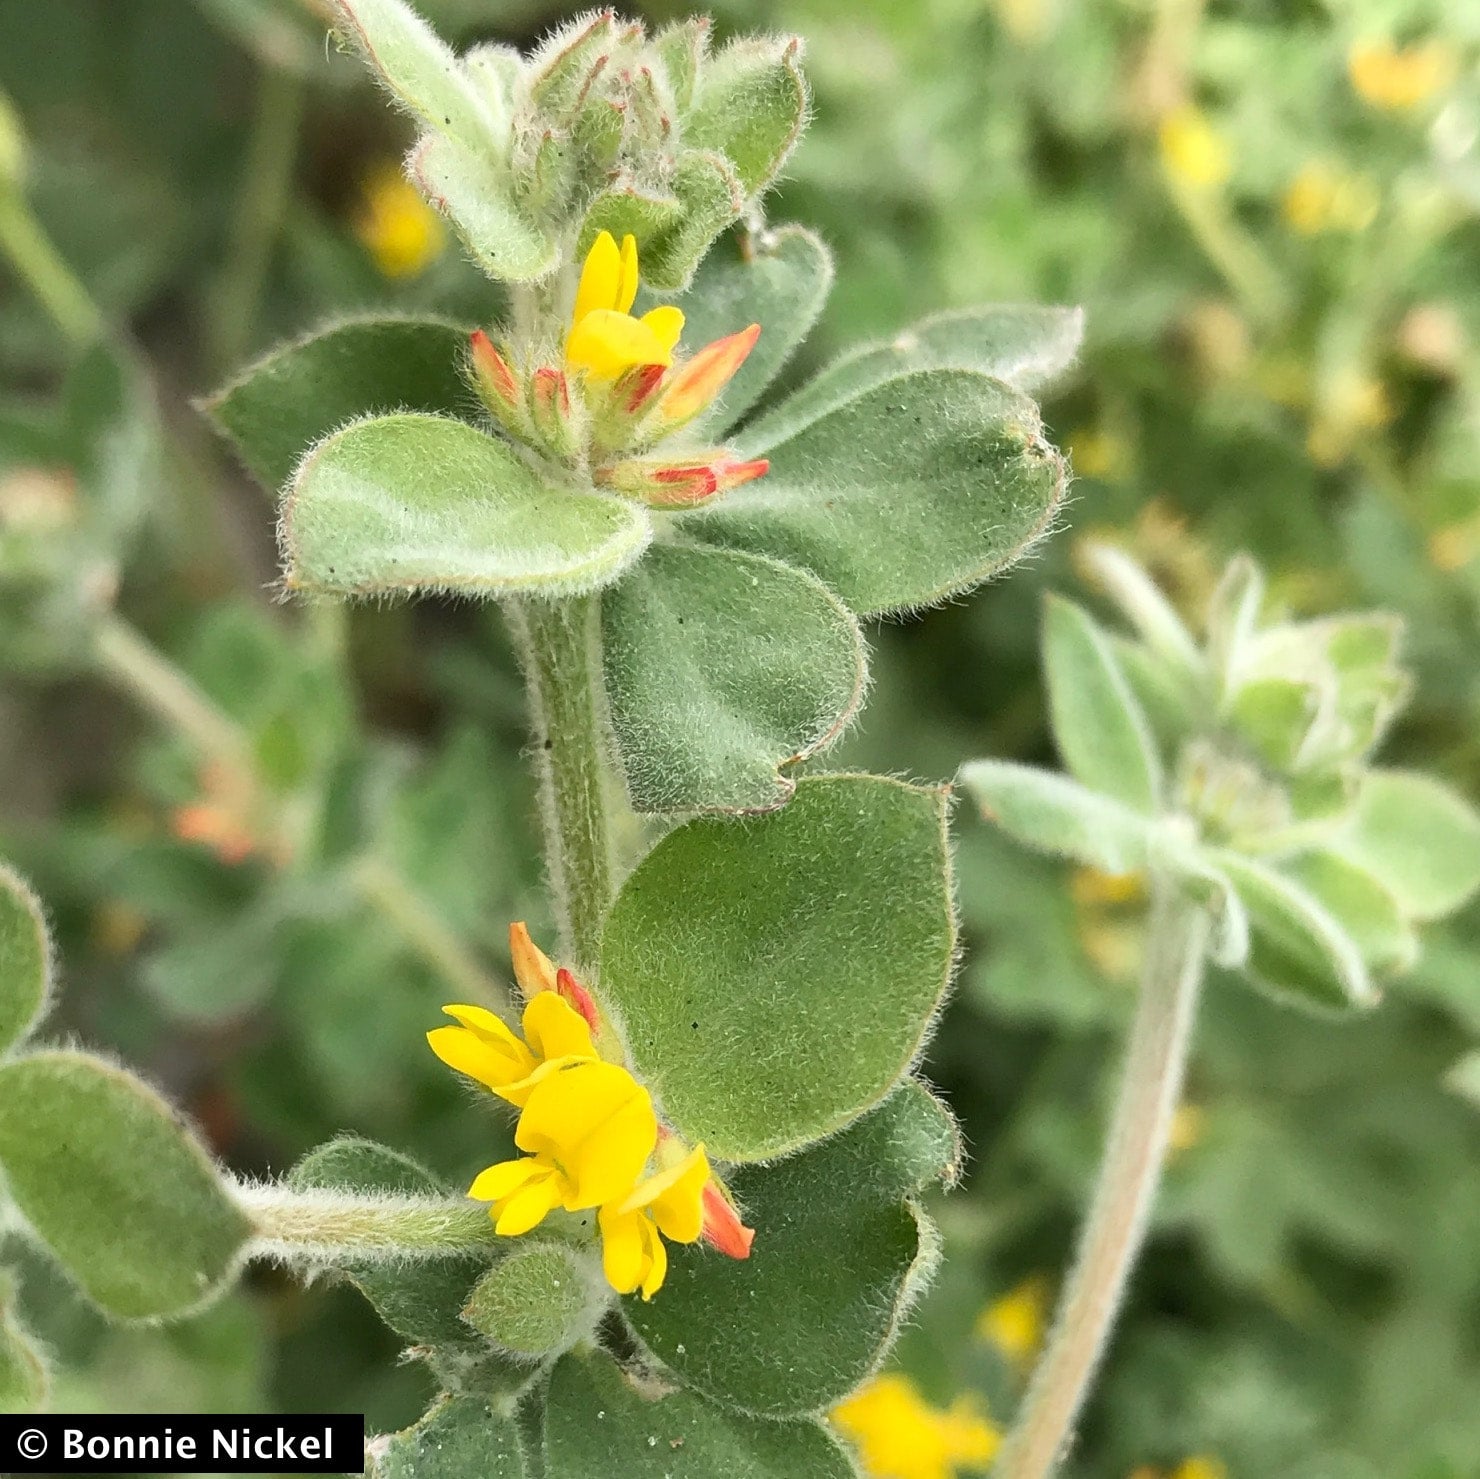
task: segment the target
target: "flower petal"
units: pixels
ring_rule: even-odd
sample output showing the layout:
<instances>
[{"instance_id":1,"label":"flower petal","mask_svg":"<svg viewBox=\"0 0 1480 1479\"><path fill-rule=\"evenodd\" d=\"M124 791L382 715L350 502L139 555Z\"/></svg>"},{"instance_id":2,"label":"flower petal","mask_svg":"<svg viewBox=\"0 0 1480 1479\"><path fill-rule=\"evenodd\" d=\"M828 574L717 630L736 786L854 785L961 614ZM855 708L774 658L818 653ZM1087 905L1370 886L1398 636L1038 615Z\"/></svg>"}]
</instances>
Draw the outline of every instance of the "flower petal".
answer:
<instances>
[{"instance_id":1,"label":"flower petal","mask_svg":"<svg viewBox=\"0 0 1480 1479\"><path fill-rule=\"evenodd\" d=\"M508 1197L501 1205L495 1225L495 1232L502 1236L519 1236L538 1225L560 1200L561 1188L559 1174L552 1168L546 1168L542 1177L533 1177L521 1188Z\"/></svg>"},{"instance_id":2,"label":"flower petal","mask_svg":"<svg viewBox=\"0 0 1480 1479\"><path fill-rule=\"evenodd\" d=\"M639 282L639 265L635 236L629 233L624 236L621 246L619 279L614 301L615 308L622 313L629 313L635 300Z\"/></svg>"},{"instance_id":3,"label":"flower petal","mask_svg":"<svg viewBox=\"0 0 1480 1479\"><path fill-rule=\"evenodd\" d=\"M580 1013L555 991L542 991L530 999L523 1016L524 1034L530 1048L538 1058L547 1060L558 1057L593 1058L597 1056L592 1042L590 1027Z\"/></svg>"},{"instance_id":4,"label":"flower petal","mask_svg":"<svg viewBox=\"0 0 1480 1479\"><path fill-rule=\"evenodd\" d=\"M444 1027L427 1032L428 1044L439 1059L453 1069L494 1090L527 1076L535 1066L534 1060L522 1043L515 1041L512 1049L492 1043L479 1033L464 1027Z\"/></svg>"},{"instance_id":5,"label":"flower petal","mask_svg":"<svg viewBox=\"0 0 1480 1479\"><path fill-rule=\"evenodd\" d=\"M492 1202L501 1201L519 1189L535 1176L543 1174L548 1168L533 1158L526 1157L494 1164L476 1176L467 1193L469 1199Z\"/></svg>"},{"instance_id":6,"label":"flower petal","mask_svg":"<svg viewBox=\"0 0 1480 1479\"><path fill-rule=\"evenodd\" d=\"M643 1281L645 1244L643 1229L646 1219L643 1214L621 1212L612 1207L603 1207L597 1215L603 1241L602 1259L605 1277L612 1288L623 1295L634 1292Z\"/></svg>"},{"instance_id":7,"label":"flower petal","mask_svg":"<svg viewBox=\"0 0 1480 1479\"><path fill-rule=\"evenodd\" d=\"M649 324L619 312L599 309L590 312L574 322L566 344L566 359L568 365L598 379L613 379L632 366L651 364L669 365L672 358L672 347Z\"/></svg>"},{"instance_id":8,"label":"flower petal","mask_svg":"<svg viewBox=\"0 0 1480 1479\"><path fill-rule=\"evenodd\" d=\"M677 346L685 321L685 316L682 310L673 305L660 305L643 315L638 322L652 331L668 352L671 360L671 351ZM669 359L661 362L667 364Z\"/></svg>"},{"instance_id":9,"label":"flower petal","mask_svg":"<svg viewBox=\"0 0 1480 1479\"><path fill-rule=\"evenodd\" d=\"M666 1249L657 1227L645 1217L641 1220L647 1260L647 1268L641 1283L642 1298L647 1302L660 1289L666 1277L668 1266L668 1257Z\"/></svg>"},{"instance_id":10,"label":"flower petal","mask_svg":"<svg viewBox=\"0 0 1480 1479\"><path fill-rule=\"evenodd\" d=\"M622 258L615 240L609 232L601 231L587 254L578 285L571 324L576 327L590 313L600 310L613 310L617 308L622 280Z\"/></svg>"},{"instance_id":11,"label":"flower petal","mask_svg":"<svg viewBox=\"0 0 1480 1479\"><path fill-rule=\"evenodd\" d=\"M515 1136L520 1148L559 1162L568 1180L564 1206L571 1211L619 1200L630 1194L657 1142L657 1120L650 1096L623 1067L599 1061L579 1062L536 1083L527 1101Z\"/></svg>"},{"instance_id":12,"label":"flower petal","mask_svg":"<svg viewBox=\"0 0 1480 1479\"><path fill-rule=\"evenodd\" d=\"M760 334L760 324L752 324L748 329L713 342L700 349L671 376L665 388L656 414L658 425L664 435L686 424L711 404L738 371L753 348Z\"/></svg>"},{"instance_id":13,"label":"flower petal","mask_svg":"<svg viewBox=\"0 0 1480 1479\"><path fill-rule=\"evenodd\" d=\"M700 1144L677 1163L644 1180L620 1206L623 1212L649 1208L662 1234L674 1241L685 1243L697 1241L704 1227L703 1193L712 1173L704 1149Z\"/></svg>"},{"instance_id":14,"label":"flower petal","mask_svg":"<svg viewBox=\"0 0 1480 1479\"><path fill-rule=\"evenodd\" d=\"M509 930L509 945L516 981L527 1002L542 991L553 991L556 987L556 972L553 963L534 942L523 921L511 924Z\"/></svg>"}]
</instances>

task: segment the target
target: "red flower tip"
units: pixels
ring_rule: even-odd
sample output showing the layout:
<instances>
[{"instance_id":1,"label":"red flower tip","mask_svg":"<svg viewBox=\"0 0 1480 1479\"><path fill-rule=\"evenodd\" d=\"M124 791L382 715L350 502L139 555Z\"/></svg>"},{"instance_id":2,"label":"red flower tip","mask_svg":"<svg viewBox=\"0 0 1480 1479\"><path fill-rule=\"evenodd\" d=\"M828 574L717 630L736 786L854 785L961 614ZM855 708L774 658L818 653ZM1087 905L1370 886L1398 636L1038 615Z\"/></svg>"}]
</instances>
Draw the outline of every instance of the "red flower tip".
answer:
<instances>
[{"instance_id":1,"label":"red flower tip","mask_svg":"<svg viewBox=\"0 0 1480 1479\"><path fill-rule=\"evenodd\" d=\"M702 1237L708 1244L724 1255L737 1260L748 1259L756 1232L742 1223L738 1212L719 1183L713 1179L705 1185L702 1195L703 1221Z\"/></svg>"},{"instance_id":2,"label":"red flower tip","mask_svg":"<svg viewBox=\"0 0 1480 1479\"><path fill-rule=\"evenodd\" d=\"M581 1015L594 1034L600 1033L600 1015L594 1000L568 969L561 967L556 972L556 990L563 1000Z\"/></svg>"},{"instance_id":3,"label":"red flower tip","mask_svg":"<svg viewBox=\"0 0 1480 1479\"><path fill-rule=\"evenodd\" d=\"M497 402L507 409L517 408L519 397L518 383L513 371L485 331L478 329L470 334L470 344L474 370L480 389L491 402Z\"/></svg>"}]
</instances>

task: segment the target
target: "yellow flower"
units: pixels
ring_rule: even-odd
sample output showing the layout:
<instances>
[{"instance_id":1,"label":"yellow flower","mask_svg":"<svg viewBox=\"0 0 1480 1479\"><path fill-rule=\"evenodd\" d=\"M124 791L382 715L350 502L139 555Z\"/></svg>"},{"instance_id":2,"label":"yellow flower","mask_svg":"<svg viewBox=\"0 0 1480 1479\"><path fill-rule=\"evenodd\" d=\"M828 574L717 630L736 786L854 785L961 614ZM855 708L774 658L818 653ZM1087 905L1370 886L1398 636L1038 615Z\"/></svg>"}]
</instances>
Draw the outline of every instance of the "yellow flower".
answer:
<instances>
[{"instance_id":1,"label":"yellow flower","mask_svg":"<svg viewBox=\"0 0 1480 1479\"><path fill-rule=\"evenodd\" d=\"M975 1329L978 1337L992 1344L1006 1357L1020 1367L1028 1365L1042 1344L1049 1310L1049 1291L1047 1282L1042 1276L1033 1276L1023 1281L1005 1295L992 1302L979 1315Z\"/></svg>"},{"instance_id":2,"label":"yellow flower","mask_svg":"<svg viewBox=\"0 0 1480 1479\"><path fill-rule=\"evenodd\" d=\"M1128 450L1123 440L1110 431L1092 427L1082 427L1070 433L1068 444L1073 471L1080 476L1107 481L1116 481L1125 477L1129 464Z\"/></svg>"},{"instance_id":3,"label":"yellow flower","mask_svg":"<svg viewBox=\"0 0 1480 1479\"><path fill-rule=\"evenodd\" d=\"M1455 60L1450 48L1438 41L1429 41L1401 48L1386 40L1361 42L1353 45L1348 55L1348 72L1353 88L1366 102L1386 111L1406 111L1417 107L1447 86L1455 74Z\"/></svg>"},{"instance_id":4,"label":"yellow flower","mask_svg":"<svg viewBox=\"0 0 1480 1479\"><path fill-rule=\"evenodd\" d=\"M1190 1151L1200 1144L1206 1133L1207 1113L1201 1106L1184 1101L1174 1110L1171 1121L1168 1142L1168 1158Z\"/></svg>"},{"instance_id":5,"label":"yellow flower","mask_svg":"<svg viewBox=\"0 0 1480 1479\"><path fill-rule=\"evenodd\" d=\"M384 276L395 279L415 277L421 274L445 249L446 239L444 227L439 217L394 165L384 164L373 171L364 184L361 211L355 223L355 232Z\"/></svg>"},{"instance_id":6,"label":"yellow flower","mask_svg":"<svg viewBox=\"0 0 1480 1479\"><path fill-rule=\"evenodd\" d=\"M461 1025L428 1031L427 1040L435 1054L448 1066L478 1082L517 1107L525 1104L539 1079L569 1063L597 1058L587 1021L554 991L540 991L530 999L522 1017L523 1041L493 1012L475 1005L458 1004L443 1009Z\"/></svg>"},{"instance_id":7,"label":"yellow flower","mask_svg":"<svg viewBox=\"0 0 1480 1479\"><path fill-rule=\"evenodd\" d=\"M1184 105L1166 114L1159 125L1159 144L1163 165L1174 179L1185 185L1200 189L1212 189L1224 183L1231 172L1231 154L1226 141L1215 131L1201 111L1191 105Z\"/></svg>"},{"instance_id":8,"label":"yellow flower","mask_svg":"<svg viewBox=\"0 0 1480 1479\"><path fill-rule=\"evenodd\" d=\"M662 1239L689 1244L699 1240L705 1224L704 1192L712 1174L702 1144L656 1174L642 1181L623 1202L605 1205L597 1216L603 1239L603 1269L611 1286L624 1295L640 1289L644 1299L650 1299L666 1278L667 1255Z\"/></svg>"},{"instance_id":9,"label":"yellow flower","mask_svg":"<svg viewBox=\"0 0 1480 1479\"><path fill-rule=\"evenodd\" d=\"M527 1095L515 1134L516 1146L530 1154L518 1160L496 1164L479 1174L468 1191L471 1198L492 1203L490 1210L500 1235L518 1236L539 1223L556 1205L577 1212L629 1197L657 1143L657 1121L651 1098L624 1067L591 1059L569 1064L539 1078Z\"/></svg>"},{"instance_id":10,"label":"yellow flower","mask_svg":"<svg viewBox=\"0 0 1480 1479\"><path fill-rule=\"evenodd\" d=\"M1170 1479L1227 1479L1227 1467L1215 1457L1203 1455L1191 1457L1185 1460L1172 1472Z\"/></svg>"},{"instance_id":11,"label":"yellow flower","mask_svg":"<svg viewBox=\"0 0 1480 1479\"><path fill-rule=\"evenodd\" d=\"M669 366L685 322L682 311L671 305L662 305L637 318L629 314L638 288L639 272L635 237L626 234L619 249L610 232L602 231L590 249L581 274L565 350L566 368L582 371L596 380L613 380L626 371L642 365Z\"/></svg>"},{"instance_id":12,"label":"yellow flower","mask_svg":"<svg viewBox=\"0 0 1480 1479\"><path fill-rule=\"evenodd\" d=\"M909 1378L899 1372L877 1376L832 1411L832 1422L856 1449L862 1468L870 1479L954 1479L962 1468L982 1469L992 1461L1000 1442L1000 1433L985 1417L971 1396L960 1397L946 1411L927 1404Z\"/></svg>"},{"instance_id":13,"label":"yellow flower","mask_svg":"<svg viewBox=\"0 0 1480 1479\"><path fill-rule=\"evenodd\" d=\"M1370 176L1344 172L1324 162L1312 161L1303 167L1288 187L1283 202L1283 214L1288 224L1301 235L1315 235L1331 231L1361 232L1371 225L1380 207L1380 194Z\"/></svg>"}]
</instances>

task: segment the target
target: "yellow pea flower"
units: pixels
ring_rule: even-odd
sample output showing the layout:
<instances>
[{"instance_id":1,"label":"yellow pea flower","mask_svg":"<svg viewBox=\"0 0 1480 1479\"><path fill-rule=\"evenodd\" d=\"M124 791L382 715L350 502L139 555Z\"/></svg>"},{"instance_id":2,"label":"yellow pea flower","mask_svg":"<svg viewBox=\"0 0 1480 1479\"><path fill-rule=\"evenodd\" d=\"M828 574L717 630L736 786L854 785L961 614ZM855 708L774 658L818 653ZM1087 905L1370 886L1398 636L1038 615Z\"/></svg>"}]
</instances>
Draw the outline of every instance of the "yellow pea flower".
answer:
<instances>
[{"instance_id":1,"label":"yellow pea flower","mask_svg":"<svg viewBox=\"0 0 1480 1479\"><path fill-rule=\"evenodd\" d=\"M986 1306L978 1318L975 1328L977 1336L994 1346L1007 1358L1021 1368L1028 1366L1042 1344L1049 1314L1049 1285L1043 1277L1035 1275L1024 1280L1006 1294Z\"/></svg>"},{"instance_id":2,"label":"yellow pea flower","mask_svg":"<svg viewBox=\"0 0 1480 1479\"><path fill-rule=\"evenodd\" d=\"M603 1268L610 1285L622 1294L640 1290L646 1301L663 1284L667 1268L667 1253L662 1239L688 1244L696 1242L705 1229L705 1188L710 1184L711 1169L701 1144L664 1169L640 1182L625 1200L601 1208L598 1218L603 1240Z\"/></svg>"},{"instance_id":3,"label":"yellow pea flower","mask_svg":"<svg viewBox=\"0 0 1480 1479\"><path fill-rule=\"evenodd\" d=\"M571 1062L596 1059L590 1027L583 1017L554 991L540 991L530 999L522 1017L523 1041L493 1012L477 1005L457 1004L443 1008L460 1025L435 1029L426 1034L433 1052L448 1066L479 1083L517 1107L525 1104L539 1079Z\"/></svg>"},{"instance_id":4,"label":"yellow pea flower","mask_svg":"<svg viewBox=\"0 0 1480 1479\"><path fill-rule=\"evenodd\" d=\"M565 348L566 368L583 371L596 380L613 380L631 368L649 365L670 366L685 321L682 311L671 305L662 305L637 318L630 313L638 289L639 272L636 242L632 234L625 235L620 249L609 231L599 233L584 262Z\"/></svg>"},{"instance_id":5,"label":"yellow pea flower","mask_svg":"<svg viewBox=\"0 0 1480 1479\"><path fill-rule=\"evenodd\" d=\"M395 279L418 277L445 250L446 232L439 217L395 165L385 164L372 171L364 184L361 211L355 222L355 232L385 277Z\"/></svg>"},{"instance_id":6,"label":"yellow pea flower","mask_svg":"<svg viewBox=\"0 0 1480 1479\"><path fill-rule=\"evenodd\" d=\"M468 1191L471 1198L489 1202L498 1234L516 1237L536 1225L558 1205L569 1211L587 1210L629 1197L657 1143L657 1120L650 1096L623 1067L594 1060L572 1063L542 1077L529 1090L515 1135L516 1146L530 1154L518 1160L496 1164L479 1174Z\"/></svg>"},{"instance_id":7,"label":"yellow pea flower","mask_svg":"<svg viewBox=\"0 0 1480 1479\"><path fill-rule=\"evenodd\" d=\"M1201 111L1189 104L1174 109L1161 120L1158 137L1163 166L1174 179L1185 185L1199 189L1210 190L1224 183L1230 175L1232 166L1231 152L1225 139L1215 130Z\"/></svg>"},{"instance_id":8,"label":"yellow pea flower","mask_svg":"<svg viewBox=\"0 0 1480 1479\"><path fill-rule=\"evenodd\" d=\"M832 1423L855 1448L863 1469L873 1479L956 1479L962 1468L981 1470L992 1461L1000 1442L1000 1435L970 1396L961 1396L945 1411L927 1404L909 1377L898 1372L876 1376L831 1412Z\"/></svg>"},{"instance_id":9,"label":"yellow pea flower","mask_svg":"<svg viewBox=\"0 0 1480 1479\"><path fill-rule=\"evenodd\" d=\"M1361 42L1353 45L1348 55L1348 73L1354 90L1369 104L1389 112L1407 111L1416 108L1447 86L1453 79L1456 69L1454 56L1447 46L1434 40L1400 48L1385 40Z\"/></svg>"}]
</instances>

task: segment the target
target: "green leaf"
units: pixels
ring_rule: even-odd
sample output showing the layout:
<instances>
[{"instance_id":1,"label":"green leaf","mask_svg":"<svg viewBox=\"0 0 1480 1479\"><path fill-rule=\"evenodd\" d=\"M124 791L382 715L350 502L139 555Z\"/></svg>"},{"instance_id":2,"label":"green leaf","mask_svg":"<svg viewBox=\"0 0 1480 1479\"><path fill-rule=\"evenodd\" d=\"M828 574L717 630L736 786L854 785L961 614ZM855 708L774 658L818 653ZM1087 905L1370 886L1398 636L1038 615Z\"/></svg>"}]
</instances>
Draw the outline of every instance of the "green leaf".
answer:
<instances>
[{"instance_id":1,"label":"green leaf","mask_svg":"<svg viewBox=\"0 0 1480 1479\"><path fill-rule=\"evenodd\" d=\"M49 1366L43 1351L22 1324L15 1309L15 1283L10 1271L0 1266L0 1415L42 1411L47 1404L51 1384Z\"/></svg>"},{"instance_id":2,"label":"green leaf","mask_svg":"<svg viewBox=\"0 0 1480 1479\"><path fill-rule=\"evenodd\" d=\"M812 329L826 301L835 275L831 254L820 239L802 226L787 225L761 232L742 233L719 242L704 259L688 291L675 301L685 314L683 344L691 352L758 322L762 332L746 361L724 391L715 414L707 421L720 436L749 411Z\"/></svg>"},{"instance_id":3,"label":"green leaf","mask_svg":"<svg viewBox=\"0 0 1480 1479\"><path fill-rule=\"evenodd\" d=\"M450 220L468 251L484 270L500 281L521 283L547 275L559 264L559 247L555 240L522 210L510 194L508 173L495 166L485 154L474 152L454 138L443 134L424 135L407 160L407 172L430 202Z\"/></svg>"},{"instance_id":4,"label":"green leaf","mask_svg":"<svg viewBox=\"0 0 1480 1479\"><path fill-rule=\"evenodd\" d=\"M727 160L714 154L688 150L680 155L670 186L682 212L678 224L650 244L642 259L643 276L649 286L660 291L681 291L689 285L699 263L719 233L739 218L744 208L745 194L743 185Z\"/></svg>"},{"instance_id":5,"label":"green leaf","mask_svg":"<svg viewBox=\"0 0 1480 1479\"><path fill-rule=\"evenodd\" d=\"M7 867L0 863L0 1055L24 1040L44 1011L49 994L52 969L50 943L41 906L26 884Z\"/></svg>"},{"instance_id":6,"label":"green leaf","mask_svg":"<svg viewBox=\"0 0 1480 1479\"><path fill-rule=\"evenodd\" d=\"M985 817L1024 845L1117 875L1142 871L1147 867L1154 830L1153 821L1059 773L1009 762L984 760L967 763L960 772L960 782L977 803Z\"/></svg>"},{"instance_id":7,"label":"green leaf","mask_svg":"<svg viewBox=\"0 0 1480 1479\"><path fill-rule=\"evenodd\" d=\"M471 148L493 147L492 126L477 90L454 53L412 8L398 0L331 0L343 24L340 29L400 104L431 127L446 131Z\"/></svg>"},{"instance_id":8,"label":"green leaf","mask_svg":"<svg viewBox=\"0 0 1480 1479\"><path fill-rule=\"evenodd\" d=\"M801 781L792 802L779 811L740 822L704 819L688 823L665 836L629 877L607 919L602 942L601 993L619 1013L633 1058L675 1128L722 1160L749 1161L786 1153L840 1128L886 1096L920 1049L949 977L955 938L944 831L945 793L871 776L828 776Z\"/></svg>"},{"instance_id":9,"label":"green leaf","mask_svg":"<svg viewBox=\"0 0 1480 1479\"><path fill-rule=\"evenodd\" d=\"M723 1404L766 1417L787 1417L825 1410L857 1385L882 1359L935 1257L935 1234L909 1197L959 1168L960 1146L951 1116L919 1082L910 1081L840 1135L770 1166L741 1168L730 1184L756 1234L749 1259L737 1263L697 1247L675 1246L665 1287L650 1303L628 1299L625 1314L648 1348L689 1386Z\"/></svg>"},{"instance_id":10,"label":"green leaf","mask_svg":"<svg viewBox=\"0 0 1480 1479\"><path fill-rule=\"evenodd\" d=\"M393 1435L372 1440L366 1447L370 1473L374 1479L525 1479L527 1471L515 1422L481 1396L471 1395L441 1399L415 1426Z\"/></svg>"},{"instance_id":11,"label":"green leaf","mask_svg":"<svg viewBox=\"0 0 1480 1479\"><path fill-rule=\"evenodd\" d=\"M1249 961L1244 971L1252 980L1292 1004L1329 1008L1365 1007L1375 1004L1376 995L1357 944L1310 891L1275 870L1229 850L1209 853L1210 860L1230 878L1249 915L1252 935Z\"/></svg>"},{"instance_id":12,"label":"green leaf","mask_svg":"<svg viewBox=\"0 0 1480 1479\"><path fill-rule=\"evenodd\" d=\"M554 1243L521 1243L484 1275L471 1292L462 1314L465 1321L496 1344L518 1356L534 1359L558 1354L591 1336L609 1301L599 1269L580 1258L570 1246Z\"/></svg>"},{"instance_id":13,"label":"green leaf","mask_svg":"<svg viewBox=\"0 0 1480 1479\"><path fill-rule=\"evenodd\" d=\"M1117 606L1152 652L1165 659L1167 664L1187 675L1204 673L1205 664L1196 642L1170 601L1141 566L1118 548L1087 539L1076 548L1076 557L1082 561L1088 575Z\"/></svg>"},{"instance_id":14,"label":"green leaf","mask_svg":"<svg viewBox=\"0 0 1480 1479\"><path fill-rule=\"evenodd\" d=\"M476 406L459 368L468 344L468 330L444 321L379 318L343 322L264 356L201 406L235 446L245 465L273 494L284 487L308 448L349 421L392 411L416 411L460 417Z\"/></svg>"},{"instance_id":15,"label":"green leaf","mask_svg":"<svg viewBox=\"0 0 1480 1479\"><path fill-rule=\"evenodd\" d=\"M621 763L633 805L639 812L764 811L789 800L796 783L784 768L828 746L844 729L861 704L866 678L866 657L855 619L817 579L774 560L723 550L660 544L652 549L629 577L605 592L602 607L606 685Z\"/></svg>"},{"instance_id":16,"label":"green leaf","mask_svg":"<svg viewBox=\"0 0 1480 1479\"><path fill-rule=\"evenodd\" d=\"M1161 762L1147 720L1104 634L1082 608L1051 593L1046 599L1043 630L1043 658L1054 738L1067 768L1084 786L1149 816L1159 809L1162 786Z\"/></svg>"},{"instance_id":17,"label":"green leaf","mask_svg":"<svg viewBox=\"0 0 1480 1479\"><path fill-rule=\"evenodd\" d=\"M1460 795L1429 777L1409 772L1377 769L1365 774L1351 823L1337 842L1334 849L1374 877L1393 895L1404 914L1421 921L1438 918L1459 908L1480 885L1480 817Z\"/></svg>"},{"instance_id":18,"label":"green leaf","mask_svg":"<svg viewBox=\"0 0 1480 1479\"><path fill-rule=\"evenodd\" d=\"M638 556L652 535L647 511L622 499L547 486L506 444L462 422L431 415L406 414L362 420L321 441L303 460L283 506L282 531L288 588L307 592L360 595L437 591L482 595L523 593L564 595L593 590L615 578Z\"/></svg>"},{"instance_id":19,"label":"green leaf","mask_svg":"<svg viewBox=\"0 0 1480 1479\"><path fill-rule=\"evenodd\" d=\"M949 369L977 372L997 378L1026 393L1051 380L1071 365L1083 336L1083 309L1045 306L998 305L943 312L926 318L901 331L889 342L858 346L833 361L801 389L755 424L754 435L769 442L783 440L831 411L875 387L914 371Z\"/></svg>"},{"instance_id":20,"label":"green leaf","mask_svg":"<svg viewBox=\"0 0 1480 1479\"><path fill-rule=\"evenodd\" d=\"M13 1199L32 1228L85 1293L105 1311L122 1318L151 1318L182 1313L209 1300L232 1274L250 1227L206 1153L169 1106L144 1084L121 1069L79 1052L55 1050L0 1064L0 1162Z\"/></svg>"},{"instance_id":21,"label":"green leaf","mask_svg":"<svg viewBox=\"0 0 1480 1479\"><path fill-rule=\"evenodd\" d=\"M797 38L743 37L730 43L699 68L691 109L684 121L684 141L697 148L716 150L733 164L748 196L765 189L776 176L801 134L809 108L809 93L800 65L801 44Z\"/></svg>"},{"instance_id":22,"label":"green leaf","mask_svg":"<svg viewBox=\"0 0 1480 1479\"><path fill-rule=\"evenodd\" d=\"M554 1368L545 1419L545 1461L552 1479L728 1479L855 1479L855 1470L833 1437L815 1422L773 1422L724 1411L698 1395L625 1375L609 1357L599 1352L584 1356L568 1355Z\"/></svg>"},{"instance_id":23,"label":"green leaf","mask_svg":"<svg viewBox=\"0 0 1480 1479\"><path fill-rule=\"evenodd\" d=\"M1419 942L1410 922L1403 916L1393 895L1373 876L1337 854L1326 851L1307 852L1281 864L1281 870L1314 897L1355 942L1366 964L1378 974L1402 973L1412 968L1419 956Z\"/></svg>"},{"instance_id":24,"label":"green leaf","mask_svg":"<svg viewBox=\"0 0 1480 1479\"><path fill-rule=\"evenodd\" d=\"M937 370L912 373L872 389L774 445L758 434L743 439L745 456L770 455L769 475L680 520L686 531L707 541L770 555L813 571L858 615L876 615L928 605L978 584L1015 561L1048 530L1065 488L1065 467L1057 453L1044 440L1036 406L1012 387L973 372Z\"/></svg>"},{"instance_id":25,"label":"green leaf","mask_svg":"<svg viewBox=\"0 0 1480 1479\"><path fill-rule=\"evenodd\" d=\"M476 1282L488 1269L488 1259L473 1253L401 1264L368 1260L342 1265L345 1273L391 1329L414 1345L469 1345L474 1337L460 1314ZM449 1191L436 1177L410 1158L369 1140L346 1136L327 1143L302 1158L287 1175L287 1185L298 1191L320 1190L444 1197ZM531 1374L521 1369L520 1378Z\"/></svg>"},{"instance_id":26,"label":"green leaf","mask_svg":"<svg viewBox=\"0 0 1480 1479\"><path fill-rule=\"evenodd\" d=\"M1480 1108L1480 1049L1468 1053L1456 1062L1445 1075L1444 1083L1447 1088Z\"/></svg>"}]
</instances>

